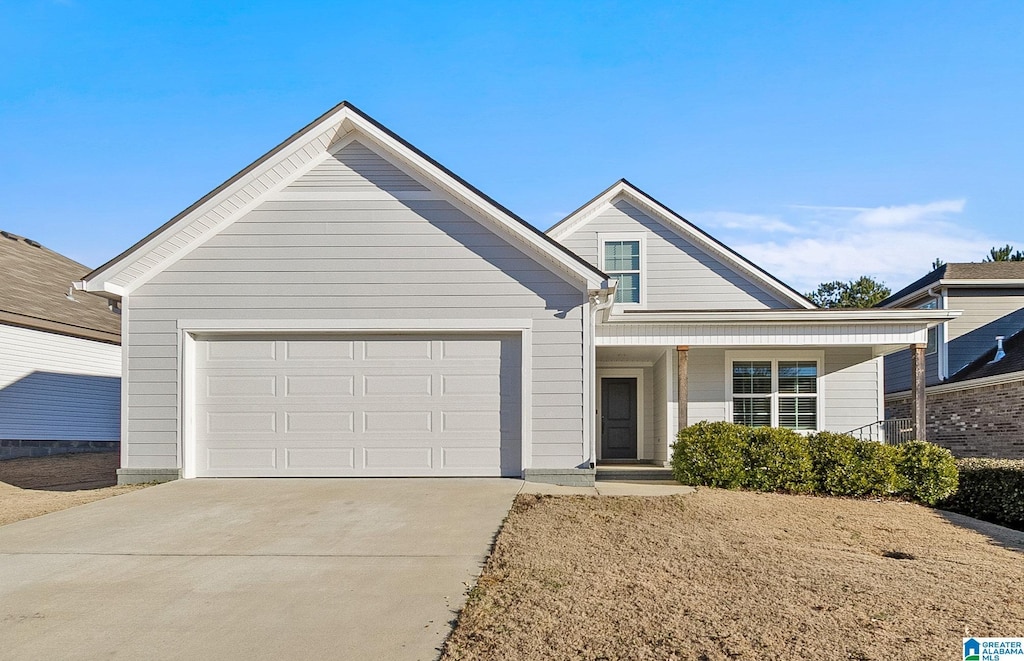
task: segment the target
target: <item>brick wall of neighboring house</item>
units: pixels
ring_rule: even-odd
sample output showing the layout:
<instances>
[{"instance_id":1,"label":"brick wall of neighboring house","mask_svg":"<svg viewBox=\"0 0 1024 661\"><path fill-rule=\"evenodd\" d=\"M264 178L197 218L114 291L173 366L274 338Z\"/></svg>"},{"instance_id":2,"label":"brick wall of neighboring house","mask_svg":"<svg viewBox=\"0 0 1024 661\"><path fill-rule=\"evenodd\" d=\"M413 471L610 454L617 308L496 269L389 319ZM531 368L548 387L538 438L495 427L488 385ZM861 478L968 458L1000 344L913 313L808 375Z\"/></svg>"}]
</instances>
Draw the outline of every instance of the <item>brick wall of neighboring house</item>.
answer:
<instances>
[{"instance_id":1,"label":"brick wall of neighboring house","mask_svg":"<svg viewBox=\"0 0 1024 661\"><path fill-rule=\"evenodd\" d=\"M926 388L927 440L949 449L958 457L993 457L1015 459L1024 459L1024 375L1018 380L990 385L968 386L970 382ZM886 396L886 418L911 418L911 399L908 393Z\"/></svg>"}]
</instances>

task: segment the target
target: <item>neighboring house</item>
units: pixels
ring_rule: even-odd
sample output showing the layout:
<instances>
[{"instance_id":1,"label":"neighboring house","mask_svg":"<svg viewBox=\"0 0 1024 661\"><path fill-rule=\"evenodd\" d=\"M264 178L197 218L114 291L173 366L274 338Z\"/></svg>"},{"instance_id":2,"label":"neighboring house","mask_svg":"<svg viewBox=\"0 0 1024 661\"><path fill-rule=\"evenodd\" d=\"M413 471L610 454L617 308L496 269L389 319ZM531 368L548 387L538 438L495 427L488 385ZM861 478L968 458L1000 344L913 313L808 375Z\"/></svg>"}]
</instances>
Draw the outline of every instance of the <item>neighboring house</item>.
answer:
<instances>
[{"instance_id":1,"label":"neighboring house","mask_svg":"<svg viewBox=\"0 0 1024 661\"><path fill-rule=\"evenodd\" d=\"M1010 337L1024 329L1024 262L947 263L879 303L877 307L891 309L953 309L962 311L961 316L929 330L925 352L927 438L950 449L959 456L981 456L1020 457L1022 437L1019 385L1013 386L1014 356L985 368L984 364L995 354L997 337ZM885 357L887 419L910 418L910 350L903 350ZM1015 339L1009 346L1016 352L1020 339ZM1017 400L1000 401L1016 393Z\"/></svg>"},{"instance_id":2,"label":"neighboring house","mask_svg":"<svg viewBox=\"0 0 1024 661\"><path fill-rule=\"evenodd\" d=\"M928 337L926 352L926 384L930 386L946 380L994 346L996 336L1009 336L1024 327L1024 262L947 263L879 303L876 307L892 309L949 309L963 311L961 316L931 330ZM886 356L886 394L910 390L910 352L905 350Z\"/></svg>"},{"instance_id":3,"label":"neighboring house","mask_svg":"<svg viewBox=\"0 0 1024 661\"><path fill-rule=\"evenodd\" d=\"M625 181L618 182L544 235L348 103L343 102L75 286L121 302L126 353L121 482L212 476L515 476L571 484L593 482L595 462L617 460L665 462L678 428L704 419L844 431L882 419L883 354L925 342L929 328L957 316L949 310L823 310Z\"/></svg>"},{"instance_id":4,"label":"neighboring house","mask_svg":"<svg viewBox=\"0 0 1024 661\"><path fill-rule=\"evenodd\" d=\"M927 402L927 434L929 439L948 448L960 457L994 457L1010 459L1024 459L1024 329L992 346L945 382L926 388ZM894 417L909 416L910 395L898 393L887 397L887 406Z\"/></svg>"},{"instance_id":5,"label":"neighboring house","mask_svg":"<svg viewBox=\"0 0 1024 661\"><path fill-rule=\"evenodd\" d=\"M4 284L0 291L0 459L81 451L116 450L120 436L120 378L121 372L120 315L109 309L106 301L93 295L73 292L70 285L89 269L28 239L4 231L0 233L0 273Z\"/></svg>"}]
</instances>

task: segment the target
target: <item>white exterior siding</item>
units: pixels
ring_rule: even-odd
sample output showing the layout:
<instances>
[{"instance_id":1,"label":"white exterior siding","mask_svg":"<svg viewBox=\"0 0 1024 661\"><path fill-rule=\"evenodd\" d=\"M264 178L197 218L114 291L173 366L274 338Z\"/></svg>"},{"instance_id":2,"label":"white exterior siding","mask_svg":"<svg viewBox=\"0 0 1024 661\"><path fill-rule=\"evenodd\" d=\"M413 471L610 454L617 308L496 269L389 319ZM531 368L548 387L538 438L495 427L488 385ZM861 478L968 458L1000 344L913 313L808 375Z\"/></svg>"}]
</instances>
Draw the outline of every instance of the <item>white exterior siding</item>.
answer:
<instances>
[{"instance_id":1,"label":"white exterior siding","mask_svg":"<svg viewBox=\"0 0 1024 661\"><path fill-rule=\"evenodd\" d=\"M604 268L602 255L599 255L599 233L643 232L646 237L646 254L641 256L645 263L642 268L646 271L646 304L647 309L700 310L787 308L787 306L696 246L682 238L678 234L625 201L620 201L563 239L562 243L598 268Z\"/></svg>"},{"instance_id":2,"label":"white exterior siding","mask_svg":"<svg viewBox=\"0 0 1024 661\"><path fill-rule=\"evenodd\" d=\"M871 349L862 347L825 348L823 373L820 379L821 417L819 425L822 430L844 432L884 418L879 407L878 380L879 361L872 358ZM688 386L689 391L688 422L694 424L702 420L717 421L728 420L728 376L724 349L689 349ZM790 347L778 350L792 356L799 352ZM771 349L757 350L760 355L771 356Z\"/></svg>"},{"instance_id":3,"label":"white exterior siding","mask_svg":"<svg viewBox=\"0 0 1024 661\"><path fill-rule=\"evenodd\" d=\"M115 441L120 438L120 402L121 346L0 324L0 440L48 440Z\"/></svg>"},{"instance_id":4,"label":"white exterior siding","mask_svg":"<svg viewBox=\"0 0 1024 661\"><path fill-rule=\"evenodd\" d=\"M237 322L316 321L344 330L347 320L409 320L460 321L481 320L501 326L502 320L531 320L532 346L523 349L532 358L532 468L574 467L584 462L583 415L583 285L571 285L515 246L444 200L344 199L305 199L295 198L265 202L139 288L130 297L125 341L129 372L126 468L174 468L179 466L178 320L224 320Z\"/></svg>"},{"instance_id":5,"label":"white exterior siding","mask_svg":"<svg viewBox=\"0 0 1024 661\"><path fill-rule=\"evenodd\" d=\"M845 432L884 419L884 410L880 408L879 386L882 361L873 358L870 348L832 348L825 352L824 374L821 380L823 403L824 429L837 432Z\"/></svg>"}]
</instances>

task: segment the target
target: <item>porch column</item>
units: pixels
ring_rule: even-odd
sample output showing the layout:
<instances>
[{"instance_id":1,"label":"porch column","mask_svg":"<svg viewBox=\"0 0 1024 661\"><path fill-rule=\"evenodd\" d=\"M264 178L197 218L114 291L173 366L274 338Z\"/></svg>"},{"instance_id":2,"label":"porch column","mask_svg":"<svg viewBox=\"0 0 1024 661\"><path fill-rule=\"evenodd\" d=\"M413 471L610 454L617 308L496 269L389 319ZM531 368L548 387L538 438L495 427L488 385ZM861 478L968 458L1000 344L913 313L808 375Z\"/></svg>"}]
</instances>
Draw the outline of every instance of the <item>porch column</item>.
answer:
<instances>
[{"instance_id":1,"label":"porch column","mask_svg":"<svg viewBox=\"0 0 1024 661\"><path fill-rule=\"evenodd\" d=\"M926 344L915 344L910 346L912 361L912 384L911 388L912 398L912 418L915 440L926 441L926 395L925 391L926 383L925 358Z\"/></svg>"},{"instance_id":2,"label":"porch column","mask_svg":"<svg viewBox=\"0 0 1024 661\"><path fill-rule=\"evenodd\" d=\"M688 346L677 346L678 382L677 387L678 419L678 429L681 430L688 426Z\"/></svg>"}]
</instances>

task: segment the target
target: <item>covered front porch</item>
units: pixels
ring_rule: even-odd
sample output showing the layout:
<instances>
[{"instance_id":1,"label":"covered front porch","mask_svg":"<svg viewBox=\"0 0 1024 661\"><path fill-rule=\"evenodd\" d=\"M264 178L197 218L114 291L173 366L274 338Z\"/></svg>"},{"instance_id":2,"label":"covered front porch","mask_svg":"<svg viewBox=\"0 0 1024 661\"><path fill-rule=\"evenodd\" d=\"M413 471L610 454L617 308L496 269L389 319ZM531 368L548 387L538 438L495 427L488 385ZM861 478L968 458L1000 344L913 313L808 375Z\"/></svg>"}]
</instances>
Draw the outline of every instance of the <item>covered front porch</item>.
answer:
<instances>
[{"instance_id":1,"label":"covered front porch","mask_svg":"<svg viewBox=\"0 0 1024 661\"><path fill-rule=\"evenodd\" d=\"M625 313L597 325L594 370L595 429L593 455L600 464L636 462L666 466L679 429L703 420L786 427L803 432L821 431L848 432L884 419L884 365L882 355L910 346L922 359L928 327L940 320L918 314L908 319L874 311L835 311L815 310L761 313L704 313L705 324L691 321L698 313ZM748 321L753 314L762 322L754 327Z\"/></svg>"}]
</instances>

